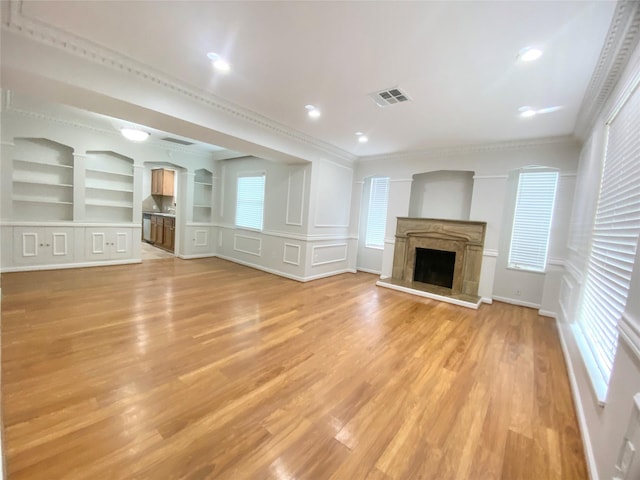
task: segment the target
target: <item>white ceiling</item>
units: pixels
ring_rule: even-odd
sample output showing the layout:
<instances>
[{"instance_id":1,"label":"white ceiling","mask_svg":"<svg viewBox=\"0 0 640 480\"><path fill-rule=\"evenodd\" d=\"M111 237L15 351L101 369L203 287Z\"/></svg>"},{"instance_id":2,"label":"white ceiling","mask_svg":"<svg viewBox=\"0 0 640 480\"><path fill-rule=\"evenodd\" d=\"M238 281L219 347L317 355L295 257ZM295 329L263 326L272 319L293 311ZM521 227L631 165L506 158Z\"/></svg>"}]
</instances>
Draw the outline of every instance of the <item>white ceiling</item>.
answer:
<instances>
[{"instance_id":1,"label":"white ceiling","mask_svg":"<svg viewBox=\"0 0 640 480\"><path fill-rule=\"evenodd\" d=\"M600 54L615 8L615 1L563 1L371 2L138 2L98 1L84 2L34 1L21 4L23 15L119 53L186 84L206 91L286 126L358 156L422 150L431 148L566 135L573 133L579 108ZM367 93L399 85L411 96L412 102L383 108L376 106ZM562 105L562 110L528 119L519 118L517 108L526 104L538 108ZM210 50L225 54L233 69L227 74L216 73L206 55ZM541 47L545 54L530 65L516 61L518 50L529 45ZM304 104L315 104L323 113L316 121L307 118ZM363 131L371 140L366 144L358 144L355 131Z\"/></svg>"}]
</instances>

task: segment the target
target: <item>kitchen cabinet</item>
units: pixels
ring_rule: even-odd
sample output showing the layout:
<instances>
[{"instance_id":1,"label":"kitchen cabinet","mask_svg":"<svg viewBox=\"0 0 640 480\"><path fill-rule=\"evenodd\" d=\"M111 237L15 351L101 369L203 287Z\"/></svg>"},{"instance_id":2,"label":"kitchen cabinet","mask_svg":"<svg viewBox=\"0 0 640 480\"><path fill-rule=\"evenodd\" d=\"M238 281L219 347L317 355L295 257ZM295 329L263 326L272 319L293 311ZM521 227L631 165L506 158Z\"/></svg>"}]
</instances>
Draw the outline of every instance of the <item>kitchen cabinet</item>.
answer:
<instances>
[{"instance_id":1,"label":"kitchen cabinet","mask_svg":"<svg viewBox=\"0 0 640 480\"><path fill-rule=\"evenodd\" d=\"M171 217L163 217L163 232L162 247L172 252L174 251L175 235L175 218Z\"/></svg>"},{"instance_id":2,"label":"kitchen cabinet","mask_svg":"<svg viewBox=\"0 0 640 480\"><path fill-rule=\"evenodd\" d=\"M13 261L15 265L41 265L62 264L71 262L74 258L74 234L72 228L60 227L15 227L13 233Z\"/></svg>"},{"instance_id":3,"label":"kitchen cabinet","mask_svg":"<svg viewBox=\"0 0 640 480\"><path fill-rule=\"evenodd\" d=\"M110 260L130 258L132 255L132 240L133 228L126 228L108 227L106 228L87 228L85 231L85 256L86 260Z\"/></svg>"},{"instance_id":4,"label":"kitchen cabinet","mask_svg":"<svg viewBox=\"0 0 640 480\"><path fill-rule=\"evenodd\" d=\"M152 169L151 195L169 196L174 197L174 183L175 171L166 169Z\"/></svg>"},{"instance_id":5,"label":"kitchen cabinet","mask_svg":"<svg viewBox=\"0 0 640 480\"><path fill-rule=\"evenodd\" d=\"M153 245L158 245L163 243L163 232L164 228L163 223L163 217L158 215L151 215L151 238L150 240Z\"/></svg>"}]
</instances>

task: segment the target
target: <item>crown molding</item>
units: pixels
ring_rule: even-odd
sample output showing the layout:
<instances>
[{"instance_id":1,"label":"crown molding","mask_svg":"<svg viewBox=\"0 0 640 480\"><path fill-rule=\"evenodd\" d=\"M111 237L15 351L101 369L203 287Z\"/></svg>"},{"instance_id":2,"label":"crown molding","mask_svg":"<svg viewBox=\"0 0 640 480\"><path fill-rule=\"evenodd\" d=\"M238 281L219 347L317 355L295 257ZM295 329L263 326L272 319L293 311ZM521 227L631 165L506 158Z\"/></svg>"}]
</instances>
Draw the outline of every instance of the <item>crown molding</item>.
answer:
<instances>
[{"instance_id":1,"label":"crown molding","mask_svg":"<svg viewBox=\"0 0 640 480\"><path fill-rule=\"evenodd\" d=\"M360 157L357 161L388 160L403 160L417 157L422 159L435 158L445 158L478 153L504 151L522 150L544 146L569 146L580 147L580 141L572 136L559 136L557 137L548 137L500 142L436 148L417 151L393 153Z\"/></svg>"},{"instance_id":2,"label":"crown molding","mask_svg":"<svg viewBox=\"0 0 640 480\"><path fill-rule=\"evenodd\" d=\"M585 139L589 133L618 82L640 38L640 2L636 0L619 0L617 4L607 36L597 64L584 97L577 121L574 133L579 139Z\"/></svg>"},{"instance_id":3,"label":"crown molding","mask_svg":"<svg viewBox=\"0 0 640 480\"><path fill-rule=\"evenodd\" d=\"M121 133L113 130L100 128L84 123L51 116L38 112L17 108L12 103L12 98L11 91L5 90L3 114L12 114L74 128L78 128L88 130L99 134L114 137L112 138L122 139ZM186 147L171 144L167 144L158 139L152 137L143 144L147 146L165 151L187 154L196 157L212 159L217 152L206 152L190 150Z\"/></svg>"},{"instance_id":4,"label":"crown molding","mask_svg":"<svg viewBox=\"0 0 640 480\"><path fill-rule=\"evenodd\" d=\"M58 49L98 65L112 69L140 80L171 91L221 113L233 116L274 133L302 143L352 164L358 157L335 146L294 129L251 110L217 96L205 90L195 87L157 70L150 66L110 49L103 47L76 35L28 17L22 13L23 0L9 0L9 10L6 21L2 24L2 28L35 41Z\"/></svg>"}]
</instances>

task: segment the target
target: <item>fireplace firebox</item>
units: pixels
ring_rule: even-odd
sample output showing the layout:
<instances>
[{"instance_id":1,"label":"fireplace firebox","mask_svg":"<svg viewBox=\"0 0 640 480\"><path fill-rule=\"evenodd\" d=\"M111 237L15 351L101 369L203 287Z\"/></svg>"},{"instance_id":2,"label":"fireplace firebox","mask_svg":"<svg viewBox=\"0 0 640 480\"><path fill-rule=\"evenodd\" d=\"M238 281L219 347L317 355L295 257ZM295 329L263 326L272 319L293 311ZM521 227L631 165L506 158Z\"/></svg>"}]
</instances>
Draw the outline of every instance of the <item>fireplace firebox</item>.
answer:
<instances>
[{"instance_id":1,"label":"fireplace firebox","mask_svg":"<svg viewBox=\"0 0 640 480\"><path fill-rule=\"evenodd\" d=\"M453 285L454 271L456 253L454 252L417 247L416 251L413 281L445 287L450 289Z\"/></svg>"}]
</instances>

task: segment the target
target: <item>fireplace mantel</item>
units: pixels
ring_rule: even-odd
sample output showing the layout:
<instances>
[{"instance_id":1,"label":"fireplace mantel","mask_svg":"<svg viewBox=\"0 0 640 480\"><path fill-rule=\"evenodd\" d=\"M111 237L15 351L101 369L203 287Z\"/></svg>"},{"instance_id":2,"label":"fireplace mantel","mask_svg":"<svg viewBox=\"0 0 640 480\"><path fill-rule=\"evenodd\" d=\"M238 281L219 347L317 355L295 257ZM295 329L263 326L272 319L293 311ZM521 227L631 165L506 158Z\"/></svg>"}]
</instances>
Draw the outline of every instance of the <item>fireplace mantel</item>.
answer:
<instances>
[{"instance_id":1,"label":"fireplace mantel","mask_svg":"<svg viewBox=\"0 0 640 480\"><path fill-rule=\"evenodd\" d=\"M423 292L431 292L437 296L457 299L477 305L479 301L478 292L486 226L485 222L422 218L398 217L397 224L392 276L387 282L394 285L404 287L404 290L417 290ZM451 289L425 283L414 281L414 272L416 248L424 248L452 252L456 253L454 268L453 284Z\"/></svg>"}]
</instances>

